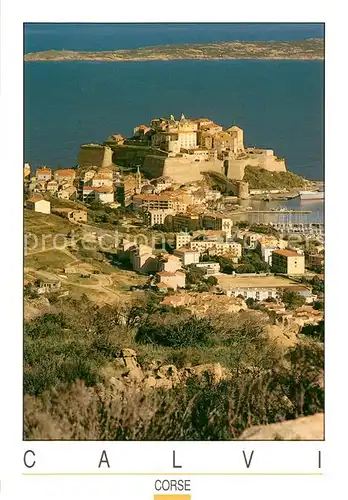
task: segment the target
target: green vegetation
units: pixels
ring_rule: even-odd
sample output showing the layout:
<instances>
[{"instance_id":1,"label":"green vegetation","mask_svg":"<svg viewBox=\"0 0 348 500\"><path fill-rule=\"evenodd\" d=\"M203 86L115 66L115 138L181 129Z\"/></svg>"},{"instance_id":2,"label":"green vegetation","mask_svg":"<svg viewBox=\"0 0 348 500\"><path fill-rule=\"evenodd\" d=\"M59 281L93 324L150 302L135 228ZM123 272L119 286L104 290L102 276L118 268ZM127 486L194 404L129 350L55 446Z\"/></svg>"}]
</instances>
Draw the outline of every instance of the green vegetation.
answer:
<instances>
[{"instance_id":1,"label":"green vegetation","mask_svg":"<svg viewBox=\"0 0 348 500\"><path fill-rule=\"evenodd\" d=\"M97 61L135 61L189 59L292 59L296 60L301 59L308 60L324 58L324 39L307 39L296 41L255 41L251 42L241 41L231 41L211 43L195 44L165 45L122 50L89 52L88 51L52 50L26 54L24 58L27 61L72 61L76 60Z\"/></svg>"},{"instance_id":2,"label":"green vegetation","mask_svg":"<svg viewBox=\"0 0 348 500\"><path fill-rule=\"evenodd\" d=\"M302 177L290 171L282 172L272 172L265 169L261 169L257 167L247 166L245 169L243 180L249 182L249 189L285 189L302 188L306 186L306 180Z\"/></svg>"},{"instance_id":3,"label":"green vegetation","mask_svg":"<svg viewBox=\"0 0 348 500\"><path fill-rule=\"evenodd\" d=\"M302 328L301 333L305 335L310 337L319 342L324 342L324 329L325 331L324 325L324 321L320 321L318 325L307 325Z\"/></svg>"},{"instance_id":4,"label":"green vegetation","mask_svg":"<svg viewBox=\"0 0 348 500\"><path fill-rule=\"evenodd\" d=\"M238 274L247 273L266 273L270 272L270 267L261 257L257 252L253 250L247 251L245 250L241 259L240 263L233 263L232 259L225 257L215 255L209 256L203 254L202 261L212 261L219 262L221 272L228 274L232 274L234 272Z\"/></svg>"},{"instance_id":5,"label":"green vegetation","mask_svg":"<svg viewBox=\"0 0 348 500\"><path fill-rule=\"evenodd\" d=\"M25 258L25 265L28 267L32 267L38 270L47 270L60 271L74 260L72 257L60 250L51 249L44 252L39 252L35 254L31 255L27 255Z\"/></svg>"},{"instance_id":6,"label":"green vegetation","mask_svg":"<svg viewBox=\"0 0 348 500\"><path fill-rule=\"evenodd\" d=\"M292 310L294 310L298 308L303 306L306 302L305 298L298 293L290 290L287 290L283 292L282 301L287 309Z\"/></svg>"},{"instance_id":7,"label":"green vegetation","mask_svg":"<svg viewBox=\"0 0 348 500\"><path fill-rule=\"evenodd\" d=\"M54 298L54 311L25 324L24 375L25 407L25 435L27 439L178 440L225 440L236 439L247 426L275 422L323 411L324 405L324 392L318 381L323 369L323 350L314 335L286 352L269 339L265 329L268 321L257 312L224 313L200 319L182 308L174 309L160 304L161 299L156 293L139 294L137 299L126 307L115 306L97 307L84 296L80 301ZM125 346L135 349L144 370L155 359L164 363L174 363L178 368L197 363L220 363L230 371L231 377L216 383L208 376L202 379L191 378L172 389L155 389L140 391L130 386L121 394L105 380L105 369L113 362L118 351Z\"/></svg>"}]
</instances>

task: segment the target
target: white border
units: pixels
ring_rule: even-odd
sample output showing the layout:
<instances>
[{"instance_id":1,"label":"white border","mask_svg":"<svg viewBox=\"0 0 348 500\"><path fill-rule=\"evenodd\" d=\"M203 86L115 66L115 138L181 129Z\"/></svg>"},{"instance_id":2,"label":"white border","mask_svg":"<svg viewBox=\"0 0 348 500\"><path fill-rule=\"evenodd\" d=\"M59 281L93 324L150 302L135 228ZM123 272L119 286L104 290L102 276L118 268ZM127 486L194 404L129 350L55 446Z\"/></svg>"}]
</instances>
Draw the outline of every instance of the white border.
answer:
<instances>
[{"instance_id":1,"label":"white border","mask_svg":"<svg viewBox=\"0 0 348 500\"><path fill-rule=\"evenodd\" d=\"M108 478L104 480L94 477L82 480L78 477L58 478L23 478L23 451L29 443L22 443L22 316L21 296L22 270L22 132L23 128L22 105L22 22L29 22L214 22L326 22L326 274L327 300L326 313L327 351L326 364L326 442L320 447L325 449L324 477L247 477L194 479L193 499L217 498L223 490L249 498L286 499L314 497L320 499L329 497L329 486L346 491L343 456L345 439L346 395L342 382L345 378L347 330L344 313L346 309L345 273L346 265L344 212L347 186L346 134L347 110L345 69L346 65L346 19L341 2L303 1L295 0L285 4L276 0L260 2L256 0L237 4L227 1L210 3L166 2L155 0L151 2L133 2L129 5L112 1L87 2L62 0L58 2L5 0L1 6L1 168L4 176L1 200L3 232L1 240L2 288L2 320L0 357L1 381L0 469L1 493L4 498L51 498L75 498L78 494L87 498L121 496L125 498L153 498L152 478ZM103 447L98 443L36 443L46 454L54 453L56 459L61 456L60 467L76 451L75 463L81 465L83 456L87 461L90 450ZM219 443L217 454L210 455L212 445L205 443L177 443L174 449L192 448L197 463L205 456L209 461L218 457L227 464L231 464L231 454L245 445L241 443ZM164 467L166 456L161 455L161 448L173 448L170 443L153 444L150 451L147 443L135 443L145 464L157 463L159 468ZM302 459L311 447L318 449L318 443L290 443L299 468L303 466ZM260 451L271 460L276 447L285 450L286 443L249 443L248 447ZM126 456L122 446L134 447L115 443L107 445L117 457Z\"/></svg>"}]
</instances>

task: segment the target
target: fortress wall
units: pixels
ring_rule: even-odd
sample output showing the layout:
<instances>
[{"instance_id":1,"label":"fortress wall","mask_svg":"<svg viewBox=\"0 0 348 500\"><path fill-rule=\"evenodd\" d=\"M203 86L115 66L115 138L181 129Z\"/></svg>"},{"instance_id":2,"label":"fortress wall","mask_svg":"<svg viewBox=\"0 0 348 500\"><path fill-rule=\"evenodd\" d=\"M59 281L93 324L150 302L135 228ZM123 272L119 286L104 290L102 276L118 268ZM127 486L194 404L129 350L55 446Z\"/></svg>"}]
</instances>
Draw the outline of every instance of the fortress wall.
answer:
<instances>
[{"instance_id":1,"label":"fortress wall","mask_svg":"<svg viewBox=\"0 0 348 500\"><path fill-rule=\"evenodd\" d=\"M251 155L248 159L239 160L229 159L227 161L227 172L226 174L229 179L242 180L244 176L245 166L252 166L262 168L274 172L287 172L286 166L284 160L278 161L275 156L257 155Z\"/></svg>"},{"instance_id":2,"label":"fortress wall","mask_svg":"<svg viewBox=\"0 0 348 500\"><path fill-rule=\"evenodd\" d=\"M149 178L153 178L160 177L168 174L164 174L164 165L167 157L163 157L154 155L147 155L144 160L141 171Z\"/></svg>"},{"instance_id":3,"label":"fortress wall","mask_svg":"<svg viewBox=\"0 0 348 500\"><path fill-rule=\"evenodd\" d=\"M150 178L162 176L167 176L171 178L176 182L184 184L190 182L198 181L202 180L202 172L210 171L214 171L219 173L223 173L223 162L219 160L199 161L185 157L163 157L155 155L147 155L142 168L143 173Z\"/></svg>"},{"instance_id":4,"label":"fortress wall","mask_svg":"<svg viewBox=\"0 0 348 500\"><path fill-rule=\"evenodd\" d=\"M242 180L244 176L244 172L245 168L250 162L247 160L236 160L230 159L228 160L227 161L227 167L226 176L230 179L238 180Z\"/></svg>"},{"instance_id":5,"label":"fortress wall","mask_svg":"<svg viewBox=\"0 0 348 500\"><path fill-rule=\"evenodd\" d=\"M112 150L109 148L98 146L92 147L94 146L85 147L81 146L78 158L78 165L81 167L89 167L93 166L102 167L110 166L112 163Z\"/></svg>"},{"instance_id":6,"label":"fortress wall","mask_svg":"<svg viewBox=\"0 0 348 500\"><path fill-rule=\"evenodd\" d=\"M200 162L191 161L185 158L180 158L174 157L172 158L166 158L164 166L163 175L171 177L174 181L182 184L190 182L199 181L203 178L200 171Z\"/></svg>"},{"instance_id":7,"label":"fortress wall","mask_svg":"<svg viewBox=\"0 0 348 500\"><path fill-rule=\"evenodd\" d=\"M224 174L223 161L216 159L211 159L213 160L206 161L199 163L200 167L200 171L201 173L205 172L212 171L222 174Z\"/></svg>"},{"instance_id":8,"label":"fortress wall","mask_svg":"<svg viewBox=\"0 0 348 500\"><path fill-rule=\"evenodd\" d=\"M283 160L278 161L276 156L272 155L259 155L255 154L255 155L251 154L248 164L252 166L258 166L267 170L271 171L284 172L288 169L286 169L285 161Z\"/></svg>"},{"instance_id":9,"label":"fortress wall","mask_svg":"<svg viewBox=\"0 0 348 500\"><path fill-rule=\"evenodd\" d=\"M123 146L116 146L112 147L113 151L113 157L114 163L124 166L134 166L138 164L143 165L146 156L152 151L150 147L143 147L127 146L121 145Z\"/></svg>"}]
</instances>

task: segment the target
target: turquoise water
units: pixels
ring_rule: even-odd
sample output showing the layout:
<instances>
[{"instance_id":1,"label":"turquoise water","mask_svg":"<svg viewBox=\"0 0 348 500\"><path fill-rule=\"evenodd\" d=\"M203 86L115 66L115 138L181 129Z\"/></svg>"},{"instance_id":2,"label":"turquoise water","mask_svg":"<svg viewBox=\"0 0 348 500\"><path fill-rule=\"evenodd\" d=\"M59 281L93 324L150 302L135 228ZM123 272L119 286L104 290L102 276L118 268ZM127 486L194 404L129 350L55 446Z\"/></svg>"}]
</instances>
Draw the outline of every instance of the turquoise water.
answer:
<instances>
[{"instance_id":1,"label":"turquoise water","mask_svg":"<svg viewBox=\"0 0 348 500\"><path fill-rule=\"evenodd\" d=\"M277 154L287 158L289 168L312 179L323 179L323 63L318 61L169 61L165 62L109 63L74 62L68 63L25 63L25 161L36 167L42 163L52 167L76 165L80 143L104 141L112 132L130 136L136 124L147 122L153 117L184 112L187 116L198 117L206 116L225 126L235 123L245 129L245 140L247 145L273 148ZM323 24L261 23L223 23L201 24L177 23L119 24L34 23L25 25L25 52L54 49L89 50L110 50L162 44L211 42L229 40L293 40L324 36Z\"/></svg>"},{"instance_id":2,"label":"turquoise water","mask_svg":"<svg viewBox=\"0 0 348 500\"><path fill-rule=\"evenodd\" d=\"M246 145L273 148L278 155L286 157L288 168L313 179L323 179L323 63L319 61L168 61L164 62L111 63L81 62L25 63L25 161L35 166L45 164L51 167L76 165L80 143L104 141L111 133L131 135L134 125L149 121L153 117L185 112L186 116L199 117L206 116L225 126L236 124L244 128Z\"/></svg>"},{"instance_id":3,"label":"turquoise water","mask_svg":"<svg viewBox=\"0 0 348 500\"><path fill-rule=\"evenodd\" d=\"M53 49L88 50L113 50L125 48L135 48L143 46L169 44L214 42L232 40L256 41L261 40L299 40L307 38L324 38L324 23L318 23L26 23L24 32L25 36L25 52Z\"/></svg>"}]
</instances>

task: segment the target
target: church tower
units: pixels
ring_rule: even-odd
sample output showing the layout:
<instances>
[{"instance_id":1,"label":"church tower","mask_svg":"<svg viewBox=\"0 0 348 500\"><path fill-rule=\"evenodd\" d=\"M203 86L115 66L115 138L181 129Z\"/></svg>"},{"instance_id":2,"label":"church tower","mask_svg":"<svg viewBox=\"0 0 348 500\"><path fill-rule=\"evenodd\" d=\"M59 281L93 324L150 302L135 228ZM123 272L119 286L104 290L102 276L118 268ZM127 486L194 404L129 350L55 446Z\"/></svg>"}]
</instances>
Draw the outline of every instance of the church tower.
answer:
<instances>
[{"instance_id":1,"label":"church tower","mask_svg":"<svg viewBox=\"0 0 348 500\"><path fill-rule=\"evenodd\" d=\"M141 193L142 183L142 178L140 170L138 164L137 168L136 177L136 189L135 187L136 194L140 194Z\"/></svg>"}]
</instances>

